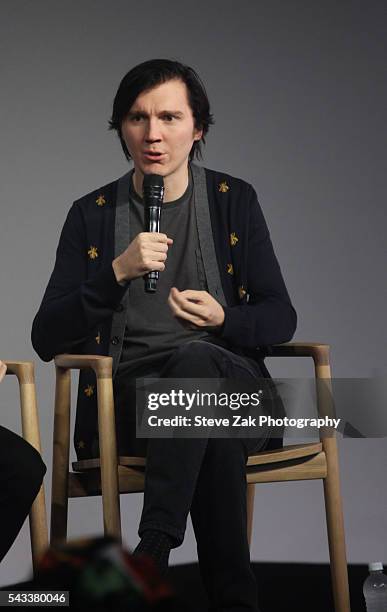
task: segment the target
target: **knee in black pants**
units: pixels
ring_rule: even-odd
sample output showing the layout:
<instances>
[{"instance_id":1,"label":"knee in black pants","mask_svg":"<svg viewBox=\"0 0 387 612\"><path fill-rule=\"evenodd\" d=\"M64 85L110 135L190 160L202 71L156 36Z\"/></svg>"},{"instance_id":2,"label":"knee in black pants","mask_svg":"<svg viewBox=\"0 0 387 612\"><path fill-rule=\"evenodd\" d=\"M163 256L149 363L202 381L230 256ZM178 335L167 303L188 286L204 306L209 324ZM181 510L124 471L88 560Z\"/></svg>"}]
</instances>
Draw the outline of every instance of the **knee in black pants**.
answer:
<instances>
[{"instance_id":1,"label":"knee in black pants","mask_svg":"<svg viewBox=\"0 0 387 612\"><path fill-rule=\"evenodd\" d=\"M208 342L200 340L195 340L182 345L176 349L161 372L160 377L184 377L188 378L193 377L201 377L206 378L221 377L222 373L219 363L222 358L215 346Z\"/></svg>"}]
</instances>

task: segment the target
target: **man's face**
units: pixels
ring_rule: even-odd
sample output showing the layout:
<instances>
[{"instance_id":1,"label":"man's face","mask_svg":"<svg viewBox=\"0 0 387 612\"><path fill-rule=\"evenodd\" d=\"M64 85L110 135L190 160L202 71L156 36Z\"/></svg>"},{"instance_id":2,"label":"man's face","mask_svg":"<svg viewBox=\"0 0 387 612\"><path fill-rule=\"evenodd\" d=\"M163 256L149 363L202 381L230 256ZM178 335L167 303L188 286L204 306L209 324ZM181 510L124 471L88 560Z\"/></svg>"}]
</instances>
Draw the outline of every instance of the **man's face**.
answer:
<instances>
[{"instance_id":1,"label":"man's face","mask_svg":"<svg viewBox=\"0 0 387 612\"><path fill-rule=\"evenodd\" d=\"M136 99L127 116L122 123L121 128L122 137L133 160L136 169L143 174L153 173L165 176L169 176L187 164L190 151L195 140L201 140L202 130L195 130L193 114L188 102L187 88L184 82L179 79L173 79L141 93ZM149 151L161 153L161 155L150 156Z\"/></svg>"}]
</instances>

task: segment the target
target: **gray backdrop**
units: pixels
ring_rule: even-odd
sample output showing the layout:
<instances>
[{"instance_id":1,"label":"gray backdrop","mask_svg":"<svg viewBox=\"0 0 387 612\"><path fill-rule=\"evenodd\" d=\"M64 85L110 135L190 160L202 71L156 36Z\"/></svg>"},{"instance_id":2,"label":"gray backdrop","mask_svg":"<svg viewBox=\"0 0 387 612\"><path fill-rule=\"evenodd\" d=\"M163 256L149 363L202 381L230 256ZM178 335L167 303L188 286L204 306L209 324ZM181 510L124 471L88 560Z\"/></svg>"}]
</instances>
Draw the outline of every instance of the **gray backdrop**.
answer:
<instances>
[{"instance_id":1,"label":"gray backdrop","mask_svg":"<svg viewBox=\"0 0 387 612\"><path fill-rule=\"evenodd\" d=\"M49 501L53 402L53 364L43 364L34 353L30 341L31 324L52 269L58 236L72 200L122 175L128 168L115 135L106 129L113 97L123 73L135 64L156 57L177 59L195 67L206 85L217 123L210 130L203 165L249 180L257 190L288 287L300 318L295 339L330 343L334 376L347 377L386 375L385 328L386 299L385 202L386 153L385 135L386 87L386 11L384 2L251 2L247 0L202 2L47 1L34 2L11 1L1 2L0 35L1 91L1 297L0 358L35 359L44 458L47 464L46 493ZM326 562L328 554L321 482L261 485L257 488L252 560ZM386 440L340 440L341 471L349 562L386 561ZM99 498L70 502L70 536L101 532L102 524ZM25 578L31 569L27 526L0 567L0 584ZM19 431L20 423L15 379L9 378L0 388L1 423ZM125 542L135 546L142 498L139 494L121 498ZM274 376L311 376L311 364L303 360L267 362ZM172 553L171 563L192 562L197 556L191 525L183 545Z\"/></svg>"}]
</instances>

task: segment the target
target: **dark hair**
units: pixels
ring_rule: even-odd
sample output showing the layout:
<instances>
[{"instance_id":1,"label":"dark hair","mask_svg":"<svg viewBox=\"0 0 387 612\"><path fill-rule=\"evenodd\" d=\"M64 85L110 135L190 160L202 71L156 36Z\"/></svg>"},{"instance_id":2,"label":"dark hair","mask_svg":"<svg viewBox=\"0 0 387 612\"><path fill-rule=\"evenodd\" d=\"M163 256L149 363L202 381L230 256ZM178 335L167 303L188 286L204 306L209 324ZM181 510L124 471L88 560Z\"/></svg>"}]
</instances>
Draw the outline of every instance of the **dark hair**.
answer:
<instances>
[{"instance_id":1,"label":"dark hair","mask_svg":"<svg viewBox=\"0 0 387 612\"><path fill-rule=\"evenodd\" d=\"M203 83L194 69L177 61L165 59L152 59L139 64L130 70L122 79L114 99L112 116L109 122L109 129L117 131L126 158L130 160L131 156L122 137L121 125L136 99L142 92L173 79L179 79L186 84L189 104L193 113L195 129L204 130L201 140L194 142L189 155L191 161L196 154L197 159L202 159L201 141L205 144L205 137L210 125L214 123L213 116L210 112L209 101Z\"/></svg>"}]
</instances>

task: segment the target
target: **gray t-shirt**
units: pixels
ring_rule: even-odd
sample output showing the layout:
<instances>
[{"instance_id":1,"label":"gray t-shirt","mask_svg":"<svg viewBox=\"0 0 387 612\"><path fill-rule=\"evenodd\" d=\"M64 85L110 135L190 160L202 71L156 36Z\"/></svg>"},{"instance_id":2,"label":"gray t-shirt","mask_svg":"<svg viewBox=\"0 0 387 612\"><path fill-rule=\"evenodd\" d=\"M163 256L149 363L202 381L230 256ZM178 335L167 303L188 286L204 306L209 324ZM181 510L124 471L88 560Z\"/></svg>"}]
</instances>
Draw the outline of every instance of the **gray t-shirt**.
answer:
<instances>
[{"instance_id":1,"label":"gray t-shirt","mask_svg":"<svg viewBox=\"0 0 387 612\"><path fill-rule=\"evenodd\" d=\"M159 273L156 294L146 293L144 289L144 279L140 277L131 281L128 289L129 295L124 341L117 375L139 376L149 367L166 360L177 347L190 340L208 337L208 331L185 329L173 315L167 302L170 289L174 286L181 290L189 289L200 290L207 290L204 268L200 250L194 206L192 174L190 170L188 187L184 194L176 200L163 204L161 212L160 231L174 240L173 244L169 246L165 270ZM139 233L144 231L144 206L142 198L136 193L133 186L132 171L129 195L129 210L130 242Z\"/></svg>"}]
</instances>

